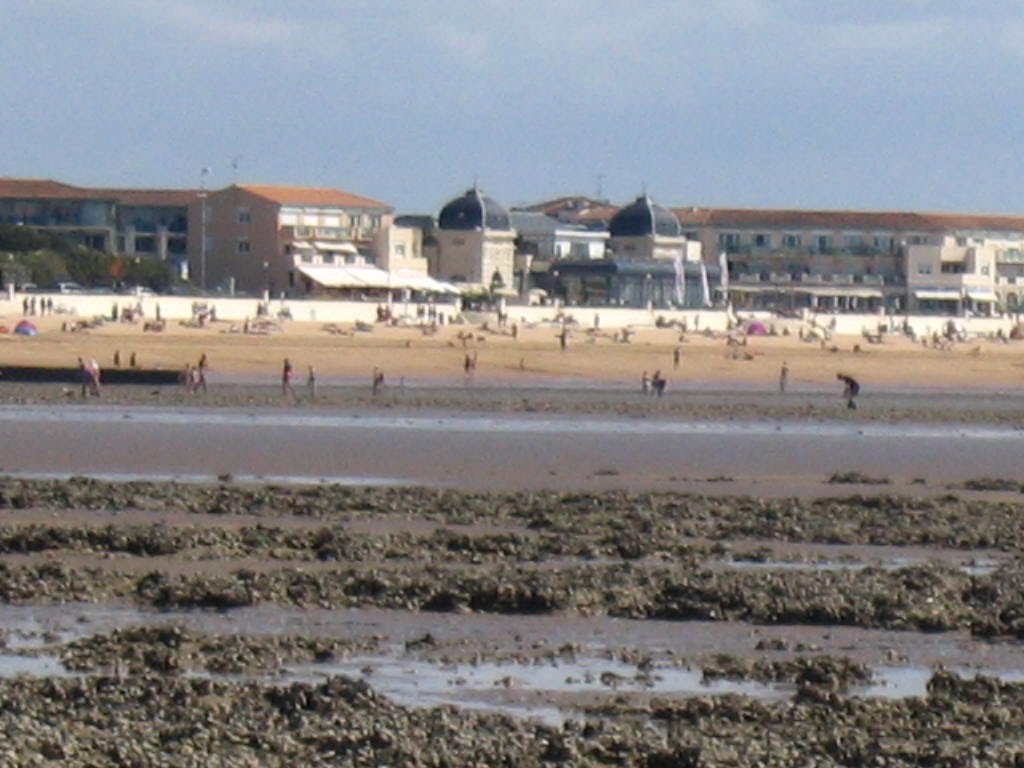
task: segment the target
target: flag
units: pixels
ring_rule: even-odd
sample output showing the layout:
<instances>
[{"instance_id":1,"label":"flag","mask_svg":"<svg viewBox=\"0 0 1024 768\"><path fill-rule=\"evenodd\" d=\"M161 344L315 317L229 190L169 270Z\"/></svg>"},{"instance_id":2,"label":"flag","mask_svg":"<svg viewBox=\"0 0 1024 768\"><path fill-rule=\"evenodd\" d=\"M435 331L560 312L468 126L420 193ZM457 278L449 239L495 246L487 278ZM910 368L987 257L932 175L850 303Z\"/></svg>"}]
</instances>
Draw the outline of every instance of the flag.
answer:
<instances>
[{"instance_id":1,"label":"flag","mask_svg":"<svg viewBox=\"0 0 1024 768\"><path fill-rule=\"evenodd\" d=\"M707 267L702 257L699 263L700 267L701 279L702 301L703 306L708 307L712 305L708 276Z\"/></svg>"},{"instance_id":2,"label":"flag","mask_svg":"<svg viewBox=\"0 0 1024 768\"><path fill-rule=\"evenodd\" d=\"M677 254L674 259L674 293L676 306L685 306L685 265L681 254Z\"/></svg>"},{"instance_id":3,"label":"flag","mask_svg":"<svg viewBox=\"0 0 1024 768\"><path fill-rule=\"evenodd\" d=\"M719 260L720 274L720 288L723 294L723 300L728 302L729 278L727 255L724 250L720 252Z\"/></svg>"}]
</instances>

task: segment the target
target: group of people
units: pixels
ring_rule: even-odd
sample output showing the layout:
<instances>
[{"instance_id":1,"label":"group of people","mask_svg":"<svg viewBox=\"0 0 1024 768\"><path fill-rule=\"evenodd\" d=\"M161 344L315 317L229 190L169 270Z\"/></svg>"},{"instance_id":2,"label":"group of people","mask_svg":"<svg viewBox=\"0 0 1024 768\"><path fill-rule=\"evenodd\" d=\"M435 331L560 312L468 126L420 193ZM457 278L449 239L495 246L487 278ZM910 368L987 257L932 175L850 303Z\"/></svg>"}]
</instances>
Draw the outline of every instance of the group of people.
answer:
<instances>
[{"instance_id":1,"label":"group of people","mask_svg":"<svg viewBox=\"0 0 1024 768\"><path fill-rule=\"evenodd\" d=\"M850 375L840 372L837 375L837 380L843 383L843 391L842 396L846 403L848 409L854 410L857 408L856 399L860 392L861 387L858 381ZM789 377L789 371L788 364L784 361L781 367L779 377L779 389L780 393L785 393L788 385Z\"/></svg>"},{"instance_id":2,"label":"group of people","mask_svg":"<svg viewBox=\"0 0 1024 768\"><path fill-rule=\"evenodd\" d=\"M285 358L283 362L281 379L282 395L294 398L297 396L293 384L295 374L294 367L289 358ZM310 399L315 399L317 395L317 381L315 369L313 365L308 365L306 387Z\"/></svg>"},{"instance_id":3,"label":"group of people","mask_svg":"<svg viewBox=\"0 0 1024 768\"><path fill-rule=\"evenodd\" d=\"M643 371L641 382L642 394L652 394L658 397L663 395L668 381L662 376L660 370L657 370L649 377L647 371Z\"/></svg>"},{"instance_id":4,"label":"group of people","mask_svg":"<svg viewBox=\"0 0 1024 768\"><path fill-rule=\"evenodd\" d=\"M206 354L202 353L196 365L188 365L185 372L185 381L186 387L190 393L195 394L201 391L205 393L207 390L206 373L208 368L208 359Z\"/></svg>"},{"instance_id":5,"label":"group of people","mask_svg":"<svg viewBox=\"0 0 1024 768\"><path fill-rule=\"evenodd\" d=\"M37 297L25 297L22 301L23 315L27 316L44 315L48 315L53 314L54 308L52 297L40 297L37 304Z\"/></svg>"}]
</instances>

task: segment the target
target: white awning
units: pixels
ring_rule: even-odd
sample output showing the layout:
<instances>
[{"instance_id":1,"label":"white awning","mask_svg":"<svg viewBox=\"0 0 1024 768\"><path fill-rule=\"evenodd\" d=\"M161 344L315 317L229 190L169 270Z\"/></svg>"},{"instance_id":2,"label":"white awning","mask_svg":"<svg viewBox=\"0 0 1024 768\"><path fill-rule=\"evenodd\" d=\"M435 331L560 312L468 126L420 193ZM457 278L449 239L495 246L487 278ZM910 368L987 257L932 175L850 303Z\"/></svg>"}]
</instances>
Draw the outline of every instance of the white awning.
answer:
<instances>
[{"instance_id":1,"label":"white awning","mask_svg":"<svg viewBox=\"0 0 1024 768\"><path fill-rule=\"evenodd\" d=\"M802 287L795 286L791 289L797 293L801 293L821 297L844 297L869 299L873 298L880 299L884 297L882 291L876 288L861 287L839 286L830 287L826 286Z\"/></svg>"},{"instance_id":2,"label":"white awning","mask_svg":"<svg viewBox=\"0 0 1024 768\"><path fill-rule=\"evenodd\" d=\"M313 241L313 246L316 250L320 251L353 254L358 254L357 248L350 242Z\"/></svg>"},{"instance_id":3,"label":"white awning","mask_svg":"<svg viewBox=\"0 0 1024 768\"><path fill-rule=\"evenodd\" d=\"M290 243L291 248L298 251L309 250L313 249L313 245L306 241L297 240Z\"/></svg>"},{"instance_id":4,"label":"white awning","mask_svg":"<svg viewBox=\"0 0 1024 768\"><path fill-rule=\"evenodd\" d=\"M994 292L986 290L976 290L968 290L967 293L968 298L976 302L998 303L998 299Z\"/></svg>"},{"instance_id":5,"label":"white awning","mask_svg":"<svg viewBox=\"0 0 1024 768\"><path fill-rule=\"evenodd\" d=\"M457 294L461 291L453 284L437 280L425 274L406 270L398 270L392 277L392 284L398 287L416 291Z\"/></svg>"},{"instance_id":6,"label":"white awning","mask_svg":"<svg viewBox=\"0 0 1024 768\"><path fill-rule=\"evenodd\" d=\"M320 286L327 288L373 288L399 290L404 289L441 293L460 293L456 287L421 274L390 274L386 271L371 266L313 265L297 265L298 271Z\"/></svg>"},{"instance_id":7,"label":"white awning","mask_svg":"<svg viewBox=\"0 0 1024 768\"><path fill-rule=\"evenodd\" d=\"M947 301L959 301L961 298L960 291L948 289L937 289L923 290L915 290L914 294L917 299L924 300Z\"/></svg>"}]
</instances>

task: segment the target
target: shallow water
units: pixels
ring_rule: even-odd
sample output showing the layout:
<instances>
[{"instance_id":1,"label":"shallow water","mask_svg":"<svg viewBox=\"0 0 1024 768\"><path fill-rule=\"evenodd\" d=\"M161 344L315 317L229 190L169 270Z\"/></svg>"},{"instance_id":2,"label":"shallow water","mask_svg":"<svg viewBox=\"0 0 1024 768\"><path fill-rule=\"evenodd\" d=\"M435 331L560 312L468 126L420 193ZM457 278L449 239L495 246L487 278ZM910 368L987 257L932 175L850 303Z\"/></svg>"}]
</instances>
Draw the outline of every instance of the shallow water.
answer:
<instances>
[{"instance_id":1,"label":"shallow water","mask_svg":"<svg viewBox=\"0 0 1024 768\"><path fill-rule=\"evenodd\" d=\"M925 557L894 557L878 561L843 560L839 561L822 560L811 561L747 560L741 559L710 561L708 565L740 570L760 570L823 571L863 570L870 567L888 570L899 570L904 568L927 564L932 561ZM991 575L1001 564L995 559L973 559L968 562L953 563L954 567L969 575L978 576Z\"/></svg>"},{"instance_id":2,"label":"shallow water","mask_svg":"<svg viewBox=\"0 0 1024 768\"><path fill-rule=\"evenodd\" d=\"M805 642L819 653L847 654L856 649L876 676L872 684L850 688L848 696L899 698L924 695L935 663L967 678L981 673L1008 682L1024 682L1024 653L1019 644L978 641L960 634L891 632L844 628L756 627L731 623L634 621L604 617L498 617L486 615L410 614L377 610L302 610L264 606L226 611L183 610L159 611L112 605L70 604L49 606L0 605L0 624L5 630L6 647L0 655L0 675L67 676L57 657L60 647L72 640L134 626L181 626L200 633L364 639L385 638L381 651L339 658L327 663L291 664L267 674L211 677L258 681L273 685L296 681L315 682L337 674L367 681L375 690L401 704L423 708L449 704L462 708L495 711L556 724L578 716L581 705L614 697L681 697L738 694L769 702L789 699L796 689L792 685L703 678L699 658L716 653L751 654L758 638ZM429 631L439 643L440 659L407 650L406 644L421 638ZM444 648L480 649L480 663L447 663L442 659ZM617 660L616 648L631 648L652 658L646 669ZM896 664L879 661L892 651L907 659ZM559 650L568 642L576 643L572 654ZM486 660L494 657L531 660Z\"/></svg>"},{"instance_id":3,"label":"shallow water","mask_svg":"<svg viewBox=\"0 0 1024 768\"><path fill-rule=\"evenodd\" d=\"M0 422L41 424L48 423L108 425L120 421L146 427L166 425L203 427L248 426L262 428L294 428L336 430L351 429L444 432L549 434L554 433L584 435L600 434L813 437L849 437L917 439L953 438L1018 441L1024 445L1024 431L1016 428L982 424L891 424L875 422L735 421L680 420L659 418L607 417L573 414L543 415L524 413L506 416L436 413L427 415L362 413L308 410L216 408L164 408L140 406L101 406L54 408L50 406L18 406L0 405Z\"/></svg>"},{"instance_id":4,"label":"shallow water","mask_svg":"<svg viewBox=\"0 0 1024 768\"><path fill-rule=\"evenodd\" d=\"M1024 446L1024 431L1001 426L815 422L700 421L563 414L469 415L418 412L396 413L271 409L106 407L1 406L0 426L11 449L0 460L0 472L16 476L45 475L208 480L223 475L259 482L342 482L355 485L409 484L481 490L511 490L605 488L673 488L688 480L717 477L776 486L783 480L816 485L824 492L849 493L849 487L823 486L823 480L837 472L856 472L876 478L929 479L947 483L986 476L1022 481L1024 472L1017 458Z\"/></svg>"}]
</instances>

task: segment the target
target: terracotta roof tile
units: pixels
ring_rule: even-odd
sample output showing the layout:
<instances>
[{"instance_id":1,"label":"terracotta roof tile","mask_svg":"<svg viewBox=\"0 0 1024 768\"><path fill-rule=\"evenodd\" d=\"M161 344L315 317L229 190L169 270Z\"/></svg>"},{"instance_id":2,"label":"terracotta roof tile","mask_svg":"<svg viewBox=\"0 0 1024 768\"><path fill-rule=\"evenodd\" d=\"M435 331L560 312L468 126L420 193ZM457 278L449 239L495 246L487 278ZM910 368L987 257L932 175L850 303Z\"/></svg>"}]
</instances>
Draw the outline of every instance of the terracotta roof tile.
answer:
<instances>
[{"instance_id":1,"label":"terracotta roof tile","mask_svg":"<svg viewBox=\"0 0 1024 768\"><path fill-rule=\"evenodd\" d=\"M154 206L167 206L186 207L196 200L199 193L199 189L97 189L91 191L106 199L113 199L123 205Z\"/></svg>"},{"instance_id":2,"label":"terracotta roof tile","mask_svg":"<svg viewBox=\"0 0 1024 768\"><path fill-rule=\"evenodd\" d=\"M283 205L333 206L357 208L392 208L387 203L356 195L345 191L327 188L271 185L256 185L244 184L237 187L255 195Z\"/></svg>"},{"instance_id":3,"label":"terracotta roof tile","mask_svg":"<svg viewBox=\"0 0 1024 768\"><path fill-rule=\"evenodd\" d=\"M49 199L106 200L135 205L186 206L197 197L198 190L178 189L113 189L77 187L50 180L0 178L0 198Z\"/></svg>"},{"instance_id":4,"label":"terracotta roof tile","mask_svg":"<svg viewBox=\"0 0 1024 768\"><path fill-rule=\"evenodd\" d=\"M999 215L936 213L857 211L825 211L769 209L675 208L675 212L683 227L710 226L721 228L749 228L792 229L918 231L978 230L1007 231L1024 231L1024 217Z\"/></svg>"},{"instance_id":5,"label":"terracotta roof tile","mask_svg":"<svg viewBox=\"0 0 1024 768\"><path fill-rule=\"evenodd\" d=\"M22 179L6 177L0 177L0 198L68 198L72 197L85 198L90 197L90 190L75 187L51 180L35 179Z\"/></svg>"}]
</instances>

